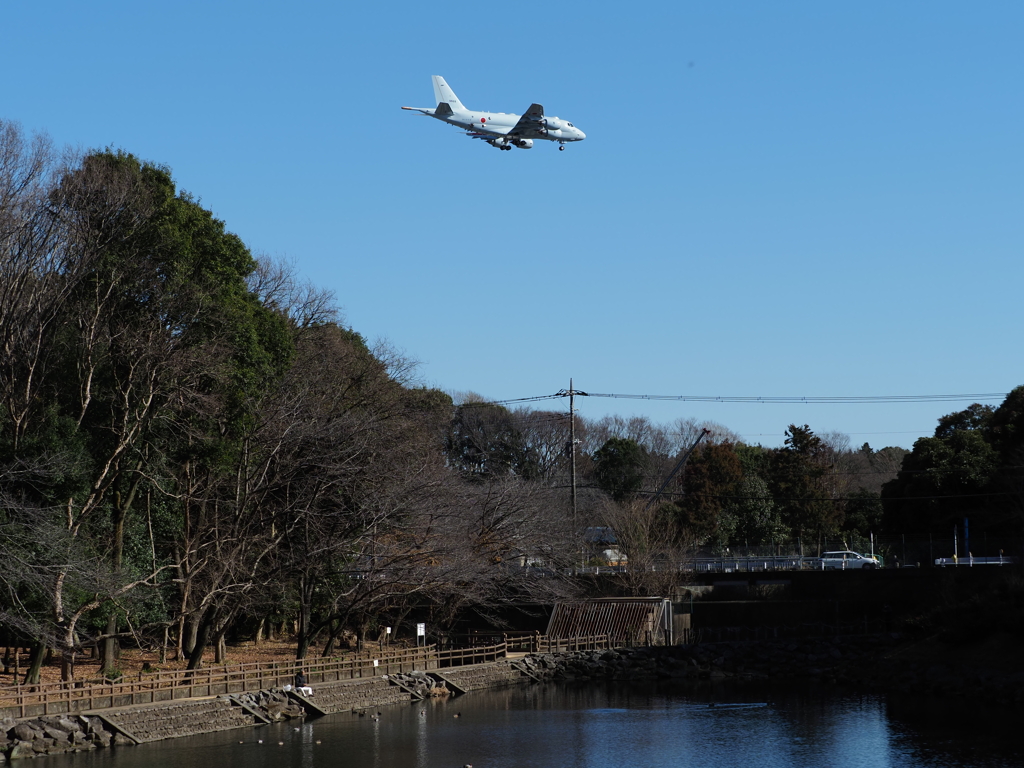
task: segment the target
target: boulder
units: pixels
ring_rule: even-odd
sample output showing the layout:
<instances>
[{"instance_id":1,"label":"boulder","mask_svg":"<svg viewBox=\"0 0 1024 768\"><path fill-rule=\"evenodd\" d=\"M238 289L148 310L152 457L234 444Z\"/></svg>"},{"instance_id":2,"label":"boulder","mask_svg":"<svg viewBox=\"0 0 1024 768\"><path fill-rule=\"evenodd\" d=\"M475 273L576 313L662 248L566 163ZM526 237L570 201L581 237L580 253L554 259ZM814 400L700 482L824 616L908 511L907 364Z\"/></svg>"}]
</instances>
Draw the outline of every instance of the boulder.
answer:
<instances>
[{"instance_id":1,"label":"boulder","mask_svg":"<svg viewBox=\"0 0 1024 768\"><path fill-rule=\"evenodd\" d=\"M112 739L111 734L103 730L98 730L92 734L92 740L94 744L100 747L109 747Z\"/></svg>"},{"instance_id":2,"label":"boulder","mask_svg":"<svg viewBox=\"0 0 1024 768\"><path fill-rule=\"evenodd\" d=\"M8 756L10 760L29 757L34 757L36 753L33 748L31 743L21 742L17 742L9 753Z\"/></svg>"},{"instance_id":3,"label":"boulder","mask_svg":"<svg viewBox=\"0 0 1024 768\"><path fill-rule=\"evenodd\" d=\"M47 724L42 727L46 735L56 743L65 743L69 742L69 733L65 731Z\"/></svg>"},{"instance_id":4,"label":"boulder","mask_svg":"<svg viewBox=\"0 0 1024 768\"><path fill-rule=\"evenodd\" d=\"M56 719L54 726L62 729L69 733L81 732L82 728L81 724L75 721L65 717L61 717Z\"/></svg>"},{"instance_id":5,"label":"boulder","mask_svg":"<svg viewBox=\"0 0 1024 768\"><path fill-rule=\"evenodd\" d=\"M22 742L30 742L42 734L40 732L33 728L26 722L20 722L14 726L13 731L14 735Z\"/></svg>"}]
</instances>

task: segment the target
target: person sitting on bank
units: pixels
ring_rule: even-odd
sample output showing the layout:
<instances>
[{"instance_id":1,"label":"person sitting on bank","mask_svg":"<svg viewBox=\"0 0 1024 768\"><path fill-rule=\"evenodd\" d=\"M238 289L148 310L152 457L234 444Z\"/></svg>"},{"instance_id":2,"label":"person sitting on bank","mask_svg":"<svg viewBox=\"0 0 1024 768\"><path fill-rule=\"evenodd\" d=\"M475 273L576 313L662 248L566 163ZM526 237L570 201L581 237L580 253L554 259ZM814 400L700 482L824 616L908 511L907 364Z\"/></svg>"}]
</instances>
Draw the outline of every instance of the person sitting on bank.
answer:
<instances>
[{"instance_id":1,"label":"person sitting on bank","mask_svg":"<svg viewBox=\"0 0 1024 768\"><path fill-rule=\"evenodd\" d=\"M295 675L295 680L294 687L302 696L310 696L313 692L311 687L308 684L307 678L301 670Z\"/></svg>"}]
</instances>

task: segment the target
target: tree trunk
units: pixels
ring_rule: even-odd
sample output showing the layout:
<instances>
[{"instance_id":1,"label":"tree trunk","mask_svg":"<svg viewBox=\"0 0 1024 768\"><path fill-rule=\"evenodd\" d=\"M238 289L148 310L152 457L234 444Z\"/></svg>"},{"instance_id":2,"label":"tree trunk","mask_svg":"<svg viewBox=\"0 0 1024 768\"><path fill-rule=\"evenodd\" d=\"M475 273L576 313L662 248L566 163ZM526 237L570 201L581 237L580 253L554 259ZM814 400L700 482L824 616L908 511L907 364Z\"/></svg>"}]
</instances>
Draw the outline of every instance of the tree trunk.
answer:
<instances>
[{"instance_id":1,"label":"tree trunk","mask_svg":"<svg viewBox=\"0 0 1024 768\"><path fill-rule=\"evenodd\" d=\"M182 652L186 658L190 658L196 648L197 638L201 622L192 615L185 620L182 636L180 640Z\"/></svg>"},{"instance_id":2,"label":"tree trunk","mask_svg":"<svg viewBox=\"0 0 1024 768\"><path fill-rule=\"evenodd\" d=\"M111 554L111 563L114 573L119 577L122 568L124 544L124 528L127 511L135 495L140 479L135 479L125 500L119 490L114 495L114 504L111 513L111 518L113 538ZM116 673L116 659L118 655L118 625L116 611L108 619L101 655L101 674L109 677ZM140 460L138 468L142 466Z\"/></svg>"},{"instance_id":3,"label":"tree trunk","mask_svg":"<svg viewBox=\"0 0 1024 768\"><path fill-rule=\"evenodd\" d=\"M74 675L75 659L75 651L73 649L63 651L61 657L61 682L68 682L73 679Z\"/></svg>"},{"instance_id":4,"label":"tree trunk","mask_svg":"<svg viewBox=\"0 0 1024 768\"><path fill-rule=\"evenodd\" d=\"M344 624L340 620L336 620L330 624L328 638L321 656L325 658L332 656L338 638L343 630Z\"/></svg>"},{"instance_id":5,"label":"tree trunk","mask_svg":"<svg viewBox=\"0 0 1024 768\"><path fill-rule=\"evenodd\" d=\"M306 576L301 576L299 582L299 613L296 622L297 647L296 654L296 659L301 660L306 657L309 647L309 633L310 613L309 584Z\"/></svg>"},{"instance_id":6,"label":"tree trunk","mask_svg":"<svg viewBox=\"0 0 1024 768\"><path fill-rule=\"evenodd\" d=\"M190 670L198 669L201 665L205 648L209 641L211 626L211 622L204 620L199 626L196 635L195 642L189 656L188 664L186 668Z\"/></svg>"},{"instance_id":7,"label":"tree trunk","mask_svg":"<svg viewBox=\"0 0 1024 768\"><path fill-rule=\"evenodd\" d=\"M115 659L116 655L117 637L117 619L116 614L112 614L108 619L105 632L105 636L101 643L100 653L101 657L100 667L102 676L109 677L115 676L116 668Z\"/></svg>"},{"instance_id":8,"label":"tree trunk","mask_svg":"<svg viewBox=\"0 0 1024 768\"><path fill-rule=\"evenodd\" d=\"M188 670L198 669L201 665L204 652L206 647L210 641L216 621L217 608L211 607L206 612L199 623L194 642L187 667Z\"/></svg>"},{"instance_id":9,"label":"tree trunk","mask_svg":"<svg viewBox=\"0 0 1024 768\"><path fill-rule=\"evenodd\" d=\"M30 685L39 684L41 669L47 648L43 643L37 643L32 649L29 665L24 678L23 684Z\"/></svg>"}]
</instances>

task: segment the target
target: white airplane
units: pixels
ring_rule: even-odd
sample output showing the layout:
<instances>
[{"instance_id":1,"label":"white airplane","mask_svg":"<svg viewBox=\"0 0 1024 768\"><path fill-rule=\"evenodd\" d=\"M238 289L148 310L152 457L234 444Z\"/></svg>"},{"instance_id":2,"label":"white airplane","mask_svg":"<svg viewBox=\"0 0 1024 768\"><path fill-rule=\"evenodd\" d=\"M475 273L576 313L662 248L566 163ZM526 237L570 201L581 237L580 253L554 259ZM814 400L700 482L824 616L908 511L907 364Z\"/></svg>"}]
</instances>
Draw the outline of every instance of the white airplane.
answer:
<instances>
[{"instance_id":1,"label":"white airplane","mask_svg":"<svg viewBox=\"0 0 1024 768\"><path fill-rule=\"evenodd\" d=\"M402 109L416 111L464 129L471 138L480 139L502 150L510 150L513 146L523 149L531 149L535 139L559 142L559 150L564 150L566 142L581 141L586 138L585 133L568 122L555 117L545 117L542 105L532 104L524 115L473 111L464 107L442 76L433 76L432 80L437 106L432 108L401 107Z\"/></svg>"}]
</instances>

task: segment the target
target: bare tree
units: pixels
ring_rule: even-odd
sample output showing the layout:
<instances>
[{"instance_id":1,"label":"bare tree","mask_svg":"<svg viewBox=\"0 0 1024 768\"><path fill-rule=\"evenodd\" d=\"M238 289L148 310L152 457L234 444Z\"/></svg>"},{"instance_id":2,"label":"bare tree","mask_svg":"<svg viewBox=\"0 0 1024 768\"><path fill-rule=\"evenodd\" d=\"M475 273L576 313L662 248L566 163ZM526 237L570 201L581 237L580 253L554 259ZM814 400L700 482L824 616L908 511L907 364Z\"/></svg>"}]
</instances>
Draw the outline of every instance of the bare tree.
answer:
<instances>
[{"instance_id":1,"label":"bare tree","mask_svg":"<svg viewBox=\"0 0 1024 768\"><path fill-rule=\"evenodd\" d=\"M679 581L682 563L687 553L679 543L680 538L671 517L663 512L659 505L648 505L641 499L618 504L609 500L604 507L602 516L605 524L614 530L619 548L628 559L625 571L621 576L621 583L629 595L636 596L670 596L673 588Z\"/></svg>"}]
</instances>

